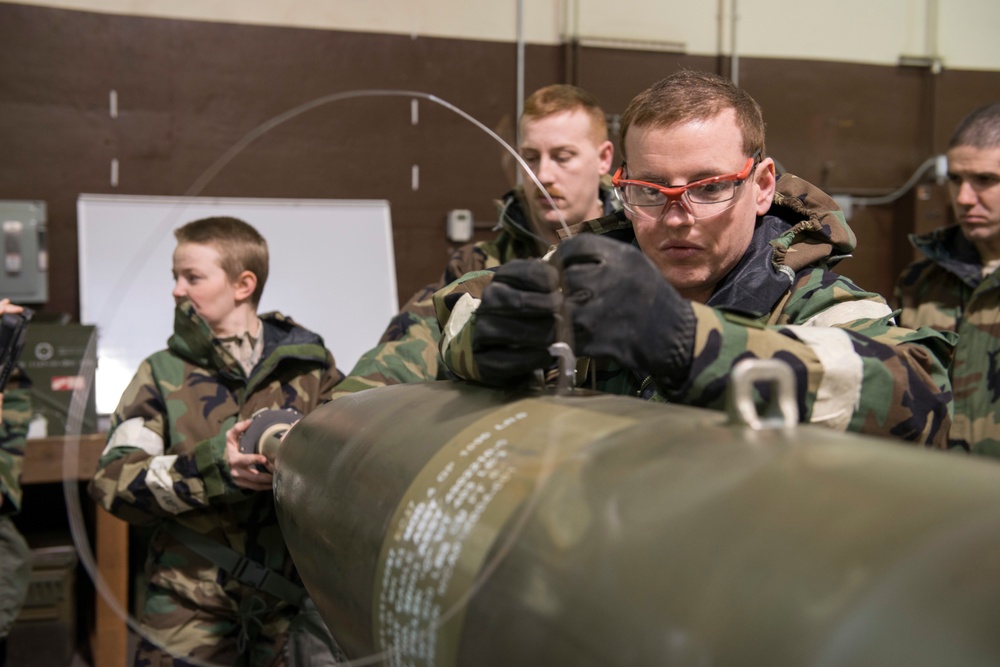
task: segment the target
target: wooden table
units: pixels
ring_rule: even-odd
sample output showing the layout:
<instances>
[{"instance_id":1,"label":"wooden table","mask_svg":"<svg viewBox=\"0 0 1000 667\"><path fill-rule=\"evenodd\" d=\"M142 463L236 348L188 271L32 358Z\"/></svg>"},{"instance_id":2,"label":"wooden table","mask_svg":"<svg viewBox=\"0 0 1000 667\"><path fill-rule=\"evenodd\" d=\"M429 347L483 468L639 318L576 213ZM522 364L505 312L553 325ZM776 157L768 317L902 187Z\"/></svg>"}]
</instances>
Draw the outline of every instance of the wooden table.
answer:
<instances>
[{"instance_id":1,"label":"wooden table","mask_svg":"<svg viewBox=\"0 0 1000 667\"><path fill-rule=\"evenodd\" d=\"M73 478L80 481L89 480L95 471L106 440L106 434L91 434L72 439L68 437L48 437L26 441L22 484L63 482L64 458L74 450L78 451L77 461L71 472ZM99 508L95 512L95 555L98 572L121 609L127 610L128 574L128 524ZM97 667L125 667L127 650L127 624L105 602L101 594L96 594L95 632L92 641L93 664Z\"/></svg>"}]
</instances>

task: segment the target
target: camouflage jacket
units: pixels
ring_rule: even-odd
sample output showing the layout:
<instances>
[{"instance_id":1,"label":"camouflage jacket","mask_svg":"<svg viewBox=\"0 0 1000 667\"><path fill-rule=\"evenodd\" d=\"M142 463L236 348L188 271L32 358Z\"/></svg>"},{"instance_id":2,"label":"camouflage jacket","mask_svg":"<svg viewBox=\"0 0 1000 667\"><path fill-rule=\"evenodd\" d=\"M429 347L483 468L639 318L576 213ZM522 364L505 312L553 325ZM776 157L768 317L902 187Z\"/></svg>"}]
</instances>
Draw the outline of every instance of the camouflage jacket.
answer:
<instances>
[{"instance_id":1,"label":"camouflage jacket","mask_svg":"<svg viewBox=\"0 0 1000 667\"><path fill-rule=\"evenodd\" d=\"M542 256L549 248L530 233L522 189L518 188L507 193L497 204L499 210L498 235L493 239L464 245L453 253L439 280L424 287L412 296L390 323L376 346L362 355L346 379L335 389L334 398L373 387L448 378L447 369L441 365L438 350L440 331L432 299L434 293L467 273L497 267L513 259ZM599 193L607 215L620 207L607 181Z\"/></svg>"},{"instance_id":2,"label":"camouflage jacket","mask_svg":"<svg viewBox=\"0 0 1000 667\"><path fill-rule=\"evenodd\" d=\"M722 410L731 367L744 358L779 358L789 362L796 374L800 418L839 430L852 430L943 446L950 423L950 387L944 363L950 352L950 339L930 329L912 330L895 326L892 313L882 296L863 290L830 268L854 249L855 239L835 201L821 191L792 175L781 176L770 212L758 220L753 240L742 260L718 286L707 304L692 303L697 322L693 360L689 376L678 386L660 390L642 369L623 369L608 361L596 360L591 378L600 391ZM460 378L479 380L471 345L476 305L493 273L480 272L468 275L437 293L434 298L445 333L441 342L443 362ZM607 233L634 244L636 239L626 218L620 213L602 220L597 233Z\"/></svg>"},{"instance_id":3,"label":"camouflage jacket","mask_svg":"<svg viewBox=\"0 0 1000 667\"><path fill-rule=\"evenodd\" d=\"M16 370L3 393L2 423L0 423L0 493L2 497L0 508L0 591L0 639L7 637L13 624L19 615L26 596L31 576L31 551L10 516L20 511L22 498L21 481L25 441L32 413L29 387L23 376Z\"/></svg>"},{"instance_id":4,"label":"camouflage jacket","mask_svg":"<svg viewBox=\"0 0 1000 667\"><path fill-rule=\"evenodd\" d=\"M957 226L950 226L922 235L910 235L910 241L926 258L912 263L901 275L895 290L896 303L901 308L900 323L908 327L926 326L959 335L950 370L954 399L954 415L950 435L950 446L993 456L1000 456L1000 338L997 327L1000 322L1000 275L996 271L984 277L982 262L973 244L966 239Z\"/></svg>"},{"instance_id":5,"label":"camouflage jacket","mask_svg":"<svg viewBox=\"0 0 1000 667\"><path fill-rule=\"evenodd\" d=\"M212 335L206 324L187 303L177 307L173 334L167 347L144 360L111 418L108 442L88 491L102 508L131 523L154 524L173 521L232 549L247 558L287 576L293 576L293 566L278 527L272 492L252 492L238 488L231 478L225 452L225 433L237 422L264 408L294 408L306 414L329 398L332 388L342 377L320 337L276 313L263 315L264 349L262 358L248 378L240 365ZM203 608L227 609L239 595L240 584L161 530L154 532L147 563L151 584L167 589Z\"/></svg>"},{"instance_id":6,"label":"camouflage jacket","mask_svg":"<svg viewBox=\"0 0 1000 667\"><path fill-rule=\"evenodd\" d=\"M26 386L14 386L14 378L3 393L2 419L0 423L0 493L3 497L0 507L0 514L13 514L20 511L22 495L20 479L23 467L24 447L31 415L30 389Z\"/></svg>"}]
</instances>

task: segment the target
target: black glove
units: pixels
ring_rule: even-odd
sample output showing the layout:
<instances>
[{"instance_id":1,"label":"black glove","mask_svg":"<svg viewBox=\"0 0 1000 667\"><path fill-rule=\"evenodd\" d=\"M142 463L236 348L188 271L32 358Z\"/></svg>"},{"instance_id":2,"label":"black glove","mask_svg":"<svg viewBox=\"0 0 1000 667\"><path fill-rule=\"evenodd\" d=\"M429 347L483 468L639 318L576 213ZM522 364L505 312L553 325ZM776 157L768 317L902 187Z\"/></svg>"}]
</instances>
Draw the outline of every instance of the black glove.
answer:
<instances>
[{"instance_id":1,"label":"black glove","mask_svg":"<svg viewBox=\"0 0 1000 667\"><path fill-rule=\"evenodd\" d=\"M483 292L481 302L476 312L472 338L473 354L481 381L488 383L509 384L526 380L534 370L548 367L554 361L546 348L556 340L556 318L561 306L557 269L545 261L519 259L507 263L498 268L492 281Z\"/></svg>"},{"instance_id":2,"label":"black glove","mask_svg":"<svg viewBox=\"0 0 1000 667\"><path fill-rule=\"evenodd\" d=\"M613 359L625 367L650 372L659 387L669 390L678 386L687 378L692 359L696 321L690 302L679 295L650 260L631 244L591 234L582 234L562 242L555 253L554 263L562 268L563 289L573 330L574 350L578 355Z\"/></svg>"}]
</instances>

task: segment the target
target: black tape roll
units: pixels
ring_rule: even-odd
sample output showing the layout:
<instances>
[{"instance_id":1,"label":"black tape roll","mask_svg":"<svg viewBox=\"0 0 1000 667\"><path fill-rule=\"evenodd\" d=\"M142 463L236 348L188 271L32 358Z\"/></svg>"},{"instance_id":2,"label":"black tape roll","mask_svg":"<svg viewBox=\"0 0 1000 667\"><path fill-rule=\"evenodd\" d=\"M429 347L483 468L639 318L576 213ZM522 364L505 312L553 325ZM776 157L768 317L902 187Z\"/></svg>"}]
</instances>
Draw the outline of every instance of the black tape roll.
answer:
<instances>
[{"instance_id":1,"label":"black tape roll","mask_svg":"<svg viewBox=\"0 0 1000 667\"><path fill-rule=\"evenodd\" d=\"M283 409L263 409L255 412L249 426L239 439L239 451L243 453L266 453L265 443L269 440L279 441L295 422L302 418L303 414L293 408Z\"/></svg>"}]
</instances>

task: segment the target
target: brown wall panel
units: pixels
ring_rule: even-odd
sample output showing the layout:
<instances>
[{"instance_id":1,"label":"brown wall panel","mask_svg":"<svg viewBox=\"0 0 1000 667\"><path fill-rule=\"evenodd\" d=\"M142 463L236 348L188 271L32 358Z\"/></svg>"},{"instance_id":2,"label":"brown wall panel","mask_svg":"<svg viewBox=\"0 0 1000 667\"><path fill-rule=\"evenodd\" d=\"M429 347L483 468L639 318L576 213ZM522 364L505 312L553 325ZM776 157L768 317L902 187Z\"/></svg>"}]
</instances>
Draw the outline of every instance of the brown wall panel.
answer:
<instances>
[{"instance_id":1,"label":"brown wall panel","mask_svg":"<svg viewBox=\"0 0 1000 667\"><path fill-rule=\"evenodd\" d=\"M516 108L514 45L125 17L0 4L0 122L6 159L0 165L0 199L45 199L50 212L51 296L45 310L78 314L75 200L81 192L164 195L189 194L221 156L263 123L311 101L346 91L399 89L421 91L451 102L490 127L511 127ZM412 125L410 97L356 97L329 102L284 122L251 143L198 191L197 195L314 198L387 198L392 203L400 300L438 276L451 248L444 235L445 212L454 208L471 208L479 220L496 217L492 203L509 185L499 145L465 119L429 101L419 100L419 123ZM528 80L534 86L552 82L544 72L559 73L562 55L554 48L527 50L538 72ZM109 90L118 91L119 117L108 116ZM119 187L109 185L111 158L120 162ZM411 166L420 166L419 189L411 189Z\"/></svg>"},{"instance_id":2,"label":"brown wall panel","mask_svg":"<svg viewBox=\"0 0 1000 667\"><path fill-rule=\"evenodd\" d=\"M0 3L0 199L41 199L48 203L51 265L49 311L78 315L75 197L80 193L188 195L218 159L261 124L313 100L348 91L396 89L421 91L451 102L506 137L512 138L516 100L516 46L501 43L126 17ZM513 172L498 145L462 118L429 101L419 100L419 124L411 124L409 97L360 97L329 102L288 120L252 142L198 191L197 195L314 198L385 198L391 202L400 300L437 276L452 246L444 236L444 216L449 209L468 208L484 224L496 218L492 201L510 187ZM882 195L900 186L930 153L941 150L952 125L971 108L998 96L1000 73L943 71L824 62L742 58L739 82L761 102L769 126L769 152L788 170L835 193ZM680 67L726 72L730 63L716 57L571 46L526 46L526 92L558 80L577 83L595 94L611 115L620 114L635 93ZM904 234L914 226L914 206L900 205L860 210L852 221L861 243L857 256L841 268L866 287L889 292L897 268L910 257ZM114 88L119 96L119 117L108 116L108 94ZM119 186L109 185L111 158L120 160ZM420 166L419 189L411 189L411 166Z\"/></svg>"},{"instance_id":3,"label":"brown wall panel","mask_svg":"<svg viewBox=\"0 0 1000 667\"><path fill-rule=\"evenodd\" d=\"M935 79L935 90L933 110L935 124L934 145L936 150L944 150L955 126L967 113L981 106L1000 100L1000 73L993 71L954 71L945 69Z\"/></svg>"},{"instance_id":4,"label":"brown wall panel","mask_svg":"<svg viewBox=\"0 0 1000 667\"><path fill-rule=\"evenodd\" d=\"M786 169L832 192L868 192L891 189L905 182L915 167L928 156L926 132L922 132L920 110L914 103L922 97L923 80L918 73L905 69L850 64L801 61L758 60L741 67L741 83L761 104L768 124L769 151Z\"/></svg>"}]
</instances>

